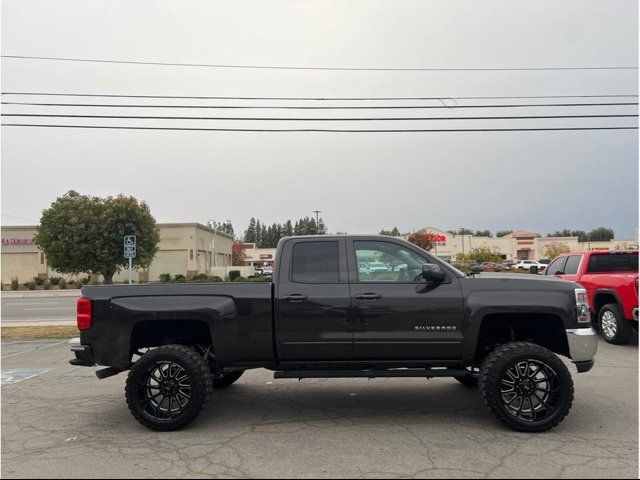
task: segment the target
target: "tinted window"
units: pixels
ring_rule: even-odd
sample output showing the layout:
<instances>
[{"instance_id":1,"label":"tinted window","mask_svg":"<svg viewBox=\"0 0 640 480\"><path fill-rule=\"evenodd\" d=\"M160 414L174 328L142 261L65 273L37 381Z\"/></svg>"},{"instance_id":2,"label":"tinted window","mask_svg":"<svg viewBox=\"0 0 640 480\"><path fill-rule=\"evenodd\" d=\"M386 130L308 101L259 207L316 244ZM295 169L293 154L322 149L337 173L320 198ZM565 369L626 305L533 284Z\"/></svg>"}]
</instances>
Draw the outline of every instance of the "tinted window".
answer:
<instances>
[{"instance_id":1,"label":"tinted window","mask_svg":"<svg viewBox=\"0 0 640 480\"><path fill-rule=\"evenodd\" d=\"M330 241L324 241L322 242L301 242L296 244L293 249L292 260L292 271L291 280L295 282L312 283L338 283L340 279L339 256L339 249L338 242Z\"/></svg>"},{"instance_id":2,"label":"tinted window","mask_svg":"<svg viewBox=\"0 0 640 480\"><path fill-rule=\"evenodd\" d=\"M564 273L570 275L578 273L578 270L582 256L580 255L572 255L567 258L566 264L564 268Z\"/></svg>"},{"instance_id":3,"label":"tinted window","mask_svg":"<svg viewBox=\"0 0 640 480\"><path fill-rule=\"evenodd\" d=\"M430 263L427 259L400 245L391 242L377 241L355 241L354 245L358 267L358 282L404 283L412 283L425 282L421 273L423 264Z\"/></svg>"},{"instance_id":4,"label":"tinted window","mask_svg":"<svg viewBox=\"0 0 640 480\"><path fill-rule=\"evenodd\" d=\"M545 274L548 275L553 275L562 274L564 271L564 266L566 262L567 257L560 257L552 262L547 268Z\"/></svg>"},{"instance_id":5,"label":"tinted window","mask_svg":"<svg viewBox=\"0 0 640 480\"><path fill-rule=\"evenodd\" d=\"M598 254L590 256L588 270L590 272L609 272L613 271L636 272L638 269L638 252L633 253Z\"/></svg>"}]
</instances>

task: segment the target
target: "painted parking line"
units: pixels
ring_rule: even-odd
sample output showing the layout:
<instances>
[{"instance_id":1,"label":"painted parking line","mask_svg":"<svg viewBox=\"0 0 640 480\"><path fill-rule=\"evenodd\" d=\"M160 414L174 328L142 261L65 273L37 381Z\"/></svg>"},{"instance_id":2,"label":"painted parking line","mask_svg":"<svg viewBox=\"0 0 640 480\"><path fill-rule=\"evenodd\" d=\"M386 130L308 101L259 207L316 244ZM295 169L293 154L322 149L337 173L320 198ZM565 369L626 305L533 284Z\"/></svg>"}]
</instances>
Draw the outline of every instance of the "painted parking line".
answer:
<instances>
[{"instance_id":1,"label":"painted parking line","mask_svg":"<svg viewBox=\"0 0 640 480\"><path fill-rule=\"evenodd\" d=\"M0 385L14 384L26 380L30 379L48 372L54 369L51 368L18 368L14 369L4 370L0 373Z\"/></svg>"},{"instance_id":2,"label":"painted parking line","mask_svg":"<svg viewBox=\"0 0 640 480\"><path fill-rule=\"evenodd\" d=\"M2 359L11 357L28 353L55 346L60 345L66 343L70 340L64 340L62 341L48 344L38 347L5 355L2 355Z\"/></svg>"}]
</instances>

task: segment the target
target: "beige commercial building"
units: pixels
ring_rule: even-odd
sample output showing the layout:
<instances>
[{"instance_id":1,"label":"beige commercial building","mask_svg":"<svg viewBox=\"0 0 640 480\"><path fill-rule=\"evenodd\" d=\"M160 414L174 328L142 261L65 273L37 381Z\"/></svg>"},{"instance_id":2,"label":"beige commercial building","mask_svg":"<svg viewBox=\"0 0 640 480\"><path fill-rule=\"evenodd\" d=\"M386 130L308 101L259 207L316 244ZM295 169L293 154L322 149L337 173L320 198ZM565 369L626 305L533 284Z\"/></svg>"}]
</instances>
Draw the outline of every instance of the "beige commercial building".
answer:
<instances>
[{"instance_id":1,"label":"beige commercial building","mask_svg":"<svg viewBox=\"0 0 640 480\"><path fill-rule=\"evenodd\" d=\"M220 267L230 267L233 237L227 234L197 223L168 223L157 225L160 232L159 249L149 269L134 272L134 281L157 281L161 273L168 273L172 275L180 274L191 277L199 273L210 275L220 271ZM21 284L37 277L47 277L60 276L71 278L70 276L60 274L49 268L46 257L33 241L37 226L3 226L1 230L2 242L2 283L6 284L16 277ZM127 270L123 270L114 277L114 281L123 281L128 278Z\"/></svg>"},{"instance_id":2,"label":"beige commercial building","mask_svg":"<svg viewBox=\"0 0 640 480\"><path fill-rule=\"evenodd\" d=\"M546 247L550 244L556 242L566 245L572 251L597 250L620 250L638 247L638 239L617 239L601 242L580 242L577 237L543 237L536 233L523 230L517 230L510 234L503 237L481 237L470 235L456 235L434 227L426 227L426 232L430 234L433 245L432 252L439 257L449 261L455 261L460 254L467 253L477 248L486 247L501 255L503 259L513 261L525 259L536 260L547 258Z\"/></svg>"},{"instance_id":3,"label":"beige commercial building","mask_svg":"<svg viewBox=\"0 0 640 480\"><path fill-rule=\"evenodd\" d=\"M482 247L488 248L500 255L505 260L514 261L524 259L538 260L547 258L546 247L550 244L556 242L564 244L572 251L595 250L620 250L638 247L638 239L616 239L604 242L579 242L577 237L543 237L536 233L519 230L503 237L479 237L471 235L456 235L435 227L425 227L426 232L430 235L433 245L431 252L443 259L449 261L456 261L459 254L468 253L474 249ZM256 248L254 244L247 242L245 250L245 264L250 265L259 265L275 262L276 248Z\"/></svg>"}]
</instances>

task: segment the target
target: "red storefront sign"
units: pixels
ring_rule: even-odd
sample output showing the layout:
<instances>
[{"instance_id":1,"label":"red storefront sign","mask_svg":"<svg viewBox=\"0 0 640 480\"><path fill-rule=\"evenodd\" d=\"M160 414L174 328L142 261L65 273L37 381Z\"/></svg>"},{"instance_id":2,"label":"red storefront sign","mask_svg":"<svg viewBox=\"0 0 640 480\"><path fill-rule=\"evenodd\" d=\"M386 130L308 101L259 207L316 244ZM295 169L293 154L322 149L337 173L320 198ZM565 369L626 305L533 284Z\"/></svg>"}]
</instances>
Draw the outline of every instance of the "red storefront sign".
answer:
<instances>
[{"instance_id":1,"label":"red storefront sign","mask_svg":"<svg viewBox=\"0 0 640 480\"><path fill-rule=\"evenodd\" d=\"M34 245L36 241L32 238L2 238L2 245Z\"/></svg>"}]
</instances>

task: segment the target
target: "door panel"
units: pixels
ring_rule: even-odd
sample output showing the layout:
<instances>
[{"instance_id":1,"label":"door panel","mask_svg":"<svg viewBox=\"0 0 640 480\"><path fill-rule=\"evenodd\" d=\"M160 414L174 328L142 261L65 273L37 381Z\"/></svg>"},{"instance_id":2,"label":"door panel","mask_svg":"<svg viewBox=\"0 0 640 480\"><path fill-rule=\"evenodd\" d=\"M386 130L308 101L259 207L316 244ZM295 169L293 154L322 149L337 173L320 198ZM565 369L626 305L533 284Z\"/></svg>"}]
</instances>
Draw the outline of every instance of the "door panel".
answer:
<instances>
[{"instance_id":1,"label":"door panel","mask_svg":"<svg viewBox=\"0 0 640 480\"><path fill-rule=\"evenodd\" d=\"M375 285L355 284L351 286L355 312L354 325L354 360L378 359L395 360L411 360L460 358L462 354L462 327L463 309L461 292L458 281L434 286L407 284L393 284ZM358 295L372 293L379 295L379 299L357 299Z\"/></svg>"},{"instance_id":2,"label":"door panel","mask_svg":"<svg viewBox=\"0 0 640 480\"><path fill-rule=\"evenodd\" d=\"M346 254L344 239L322 240L290 240L283 249L283 263L279 268L276 296L277 342L278 357L281 361L288 362L311 360L326 360L347 361L352 359L353 337L350 291L347 279Z\"/></svg>"},{"instance_id":3,"label":"door panel","mask_svg":"<svg viewBox=\"0 0 640 480\"><path fill-rule=\"evenodd\" d=\"M411 360L456 359L462 356L462 323L464 316L462 293L458 279L451 272L447 272L447 280L440 284L426 283L420 274L424 263L438 263L426 253L404 243L391 240L377 241L359 241L355 239L347 244L354 318L354 360ZM390 271L373 275L366 273L362 266L368 259L377 264L381 262L388 266Z\"/></svg>"}]
</instances>

